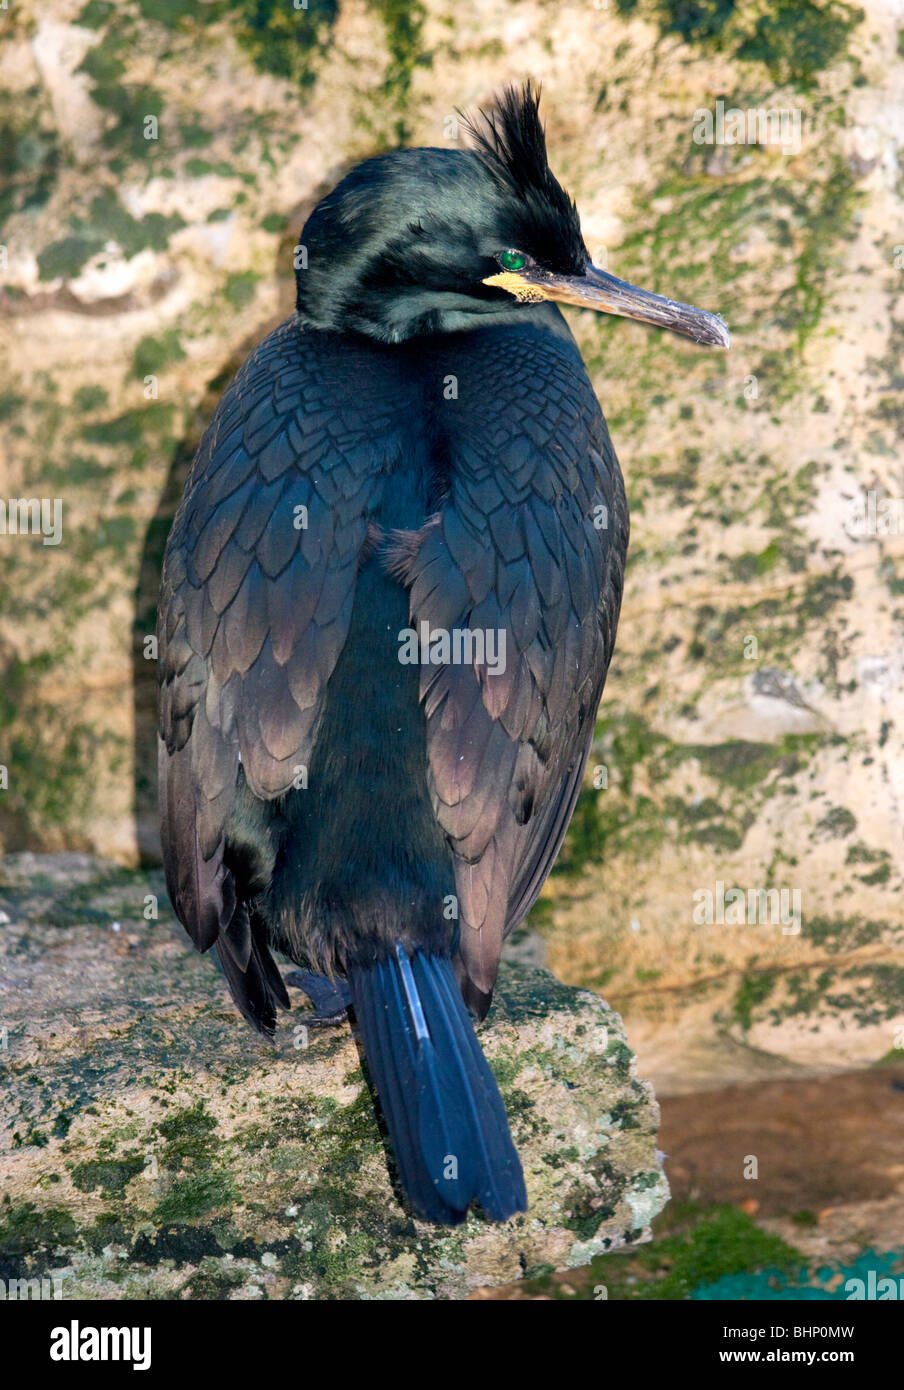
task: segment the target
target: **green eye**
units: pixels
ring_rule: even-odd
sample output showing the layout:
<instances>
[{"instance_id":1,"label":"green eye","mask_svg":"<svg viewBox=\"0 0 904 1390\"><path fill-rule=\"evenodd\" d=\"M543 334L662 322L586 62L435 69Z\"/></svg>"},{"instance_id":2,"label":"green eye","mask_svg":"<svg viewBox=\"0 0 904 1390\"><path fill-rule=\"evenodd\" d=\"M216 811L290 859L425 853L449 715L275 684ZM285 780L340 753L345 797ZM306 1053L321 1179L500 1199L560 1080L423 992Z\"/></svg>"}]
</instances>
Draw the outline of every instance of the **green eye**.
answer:
<instances>
[{"instance_id":1,"label":"green eye","mask_svg":"<svg viewBox=\"0 0 904 1390\"><path fill-rule=\"evenodd\" d=\"M523 268L527 261L527 255L517 250L509 249L499 253L498 260L503 269L507 271L517 271Z\"/></svg>"}]
</instances>

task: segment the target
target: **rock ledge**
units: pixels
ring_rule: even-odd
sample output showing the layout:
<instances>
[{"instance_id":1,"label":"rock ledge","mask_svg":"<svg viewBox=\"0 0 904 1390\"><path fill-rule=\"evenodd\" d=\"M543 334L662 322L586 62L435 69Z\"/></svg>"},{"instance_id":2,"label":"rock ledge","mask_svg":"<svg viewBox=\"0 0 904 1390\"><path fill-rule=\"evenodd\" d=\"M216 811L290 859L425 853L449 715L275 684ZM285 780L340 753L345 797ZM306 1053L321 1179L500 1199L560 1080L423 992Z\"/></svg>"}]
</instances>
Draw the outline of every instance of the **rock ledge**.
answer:
<instances>
[{"instance_id":1,"label":"rock ledge","mask_svg":"<svg viewBox=\"0 0 904 1390\"><path fill-rule=\"evenodd\" d=\"M478 1287L510 1282L526 1274L587 1264L595 1255L642 1240L669 1196L655 1144L659 1112L649 1084L637 1079L620 1018L596 995L566 987L545 971L507 962L482 1042L501 1088L527 1177L529 1213L497 1228L473 1217L456 1230L439 1230L415 1221L400 1207L350 1029L307 1032L288 1014L272 1047L244 1027L211 960L196 955L172 919L159 874L126 871L84 855L9 856L0 869L0 1018L5 1034L0 1132L5 1177L0 1205L0 1278L59 1276L64 1298L462 1298ZM159 902L158 920L143 918Z\"/></svg>"}]
</instances>

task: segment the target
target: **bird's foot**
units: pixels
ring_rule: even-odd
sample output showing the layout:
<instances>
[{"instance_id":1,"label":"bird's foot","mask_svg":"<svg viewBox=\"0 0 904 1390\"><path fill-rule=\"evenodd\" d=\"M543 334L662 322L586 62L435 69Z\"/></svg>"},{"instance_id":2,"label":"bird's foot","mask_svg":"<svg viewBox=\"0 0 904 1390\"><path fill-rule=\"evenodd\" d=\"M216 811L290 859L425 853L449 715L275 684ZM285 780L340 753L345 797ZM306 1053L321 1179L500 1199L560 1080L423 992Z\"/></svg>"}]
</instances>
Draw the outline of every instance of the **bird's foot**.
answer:
<instances>
[{"instance_id":1,"label":"bird's foot","mask_svg":"<svg viewBox=\"0 0 904 1390\"><path fill-rule=\"evenodd\" d=\"M285 983L306 993L314 1005L314 1012L297 1016L299 1021L312 1027L339 1026L347 1020L347 1012L351 999L349 988L344 981L333 982L322 976L306 971L293 971L285 977Z\"/></svg>"}]
</instances>

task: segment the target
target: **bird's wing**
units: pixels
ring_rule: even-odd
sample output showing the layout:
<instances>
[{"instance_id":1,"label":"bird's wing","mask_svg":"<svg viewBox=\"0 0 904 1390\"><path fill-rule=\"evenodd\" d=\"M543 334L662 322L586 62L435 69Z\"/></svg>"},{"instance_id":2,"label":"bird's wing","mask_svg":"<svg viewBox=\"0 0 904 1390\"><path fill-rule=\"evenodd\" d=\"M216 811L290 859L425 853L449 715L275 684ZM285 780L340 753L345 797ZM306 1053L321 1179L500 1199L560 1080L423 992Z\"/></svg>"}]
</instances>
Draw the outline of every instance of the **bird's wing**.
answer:
<instances>
[{"instance_id":1,"label":"bird's wing","mask_svg":"<svg viewBox=\"0 0 904 1390\"><path fill-rule=\"evenodd\" d=\"M462 985L472 1007L485 1012L494 984L503 937L530 909L555 858L577 800L602 690L615 639L627 542L627 511L621 477L604 421L575 349L546 335L527 343L516 337L462 364L458 398L478 389L487 409L464 414L452 443L451 491L435 525L428 527L412 567L410 597L413 624L505 633L505 670L491 675L488 663L423 665L420 692L426 713L430 788L435 812L453 851L459 912Z\"/></svg>"},{"instance_id":2,"label":"bird's wing","mask_svg":"<svg viewBox=\"0 0 904 1390\"><path fill-rule=\"evenodd\" d=\"M265 941L236 900L236 885L224 857L224 826L235 797L240 762L251 793L266 800L284 794L310 757L325 689L347 636L359 562L394 426L388 403L394 396L376 367L364 376L340 349L315 351L290 318L251 355L224 396L198 451L168 544L159 605L159 749L163 852L168 888L176 913L201 951L220 941L220 953L239 1006L256 1013L255 990L266 1001L270 961Z\"/></svg>"}]
</instances>

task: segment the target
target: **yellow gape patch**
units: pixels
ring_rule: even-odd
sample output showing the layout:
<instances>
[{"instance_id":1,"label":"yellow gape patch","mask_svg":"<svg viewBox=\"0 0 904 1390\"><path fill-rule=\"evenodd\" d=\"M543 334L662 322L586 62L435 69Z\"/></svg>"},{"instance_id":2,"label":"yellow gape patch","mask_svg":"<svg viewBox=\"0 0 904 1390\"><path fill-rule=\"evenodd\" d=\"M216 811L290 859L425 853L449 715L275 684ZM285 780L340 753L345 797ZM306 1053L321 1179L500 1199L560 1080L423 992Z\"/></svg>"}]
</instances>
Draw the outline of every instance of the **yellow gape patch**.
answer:
<instances>
[{"instance_id":1,"label":"yellow gape patch","mask_svg":"<svg viewBox=\"0 0 904 1390\"><path fill-rule=\"evenodd\" d=\"M504 271L482 280L484 284L497 286L515 296L519 302L541 302L547 297L539 287L527 283L517 272L508 272Z\"/></svg>"}]
</instances>

